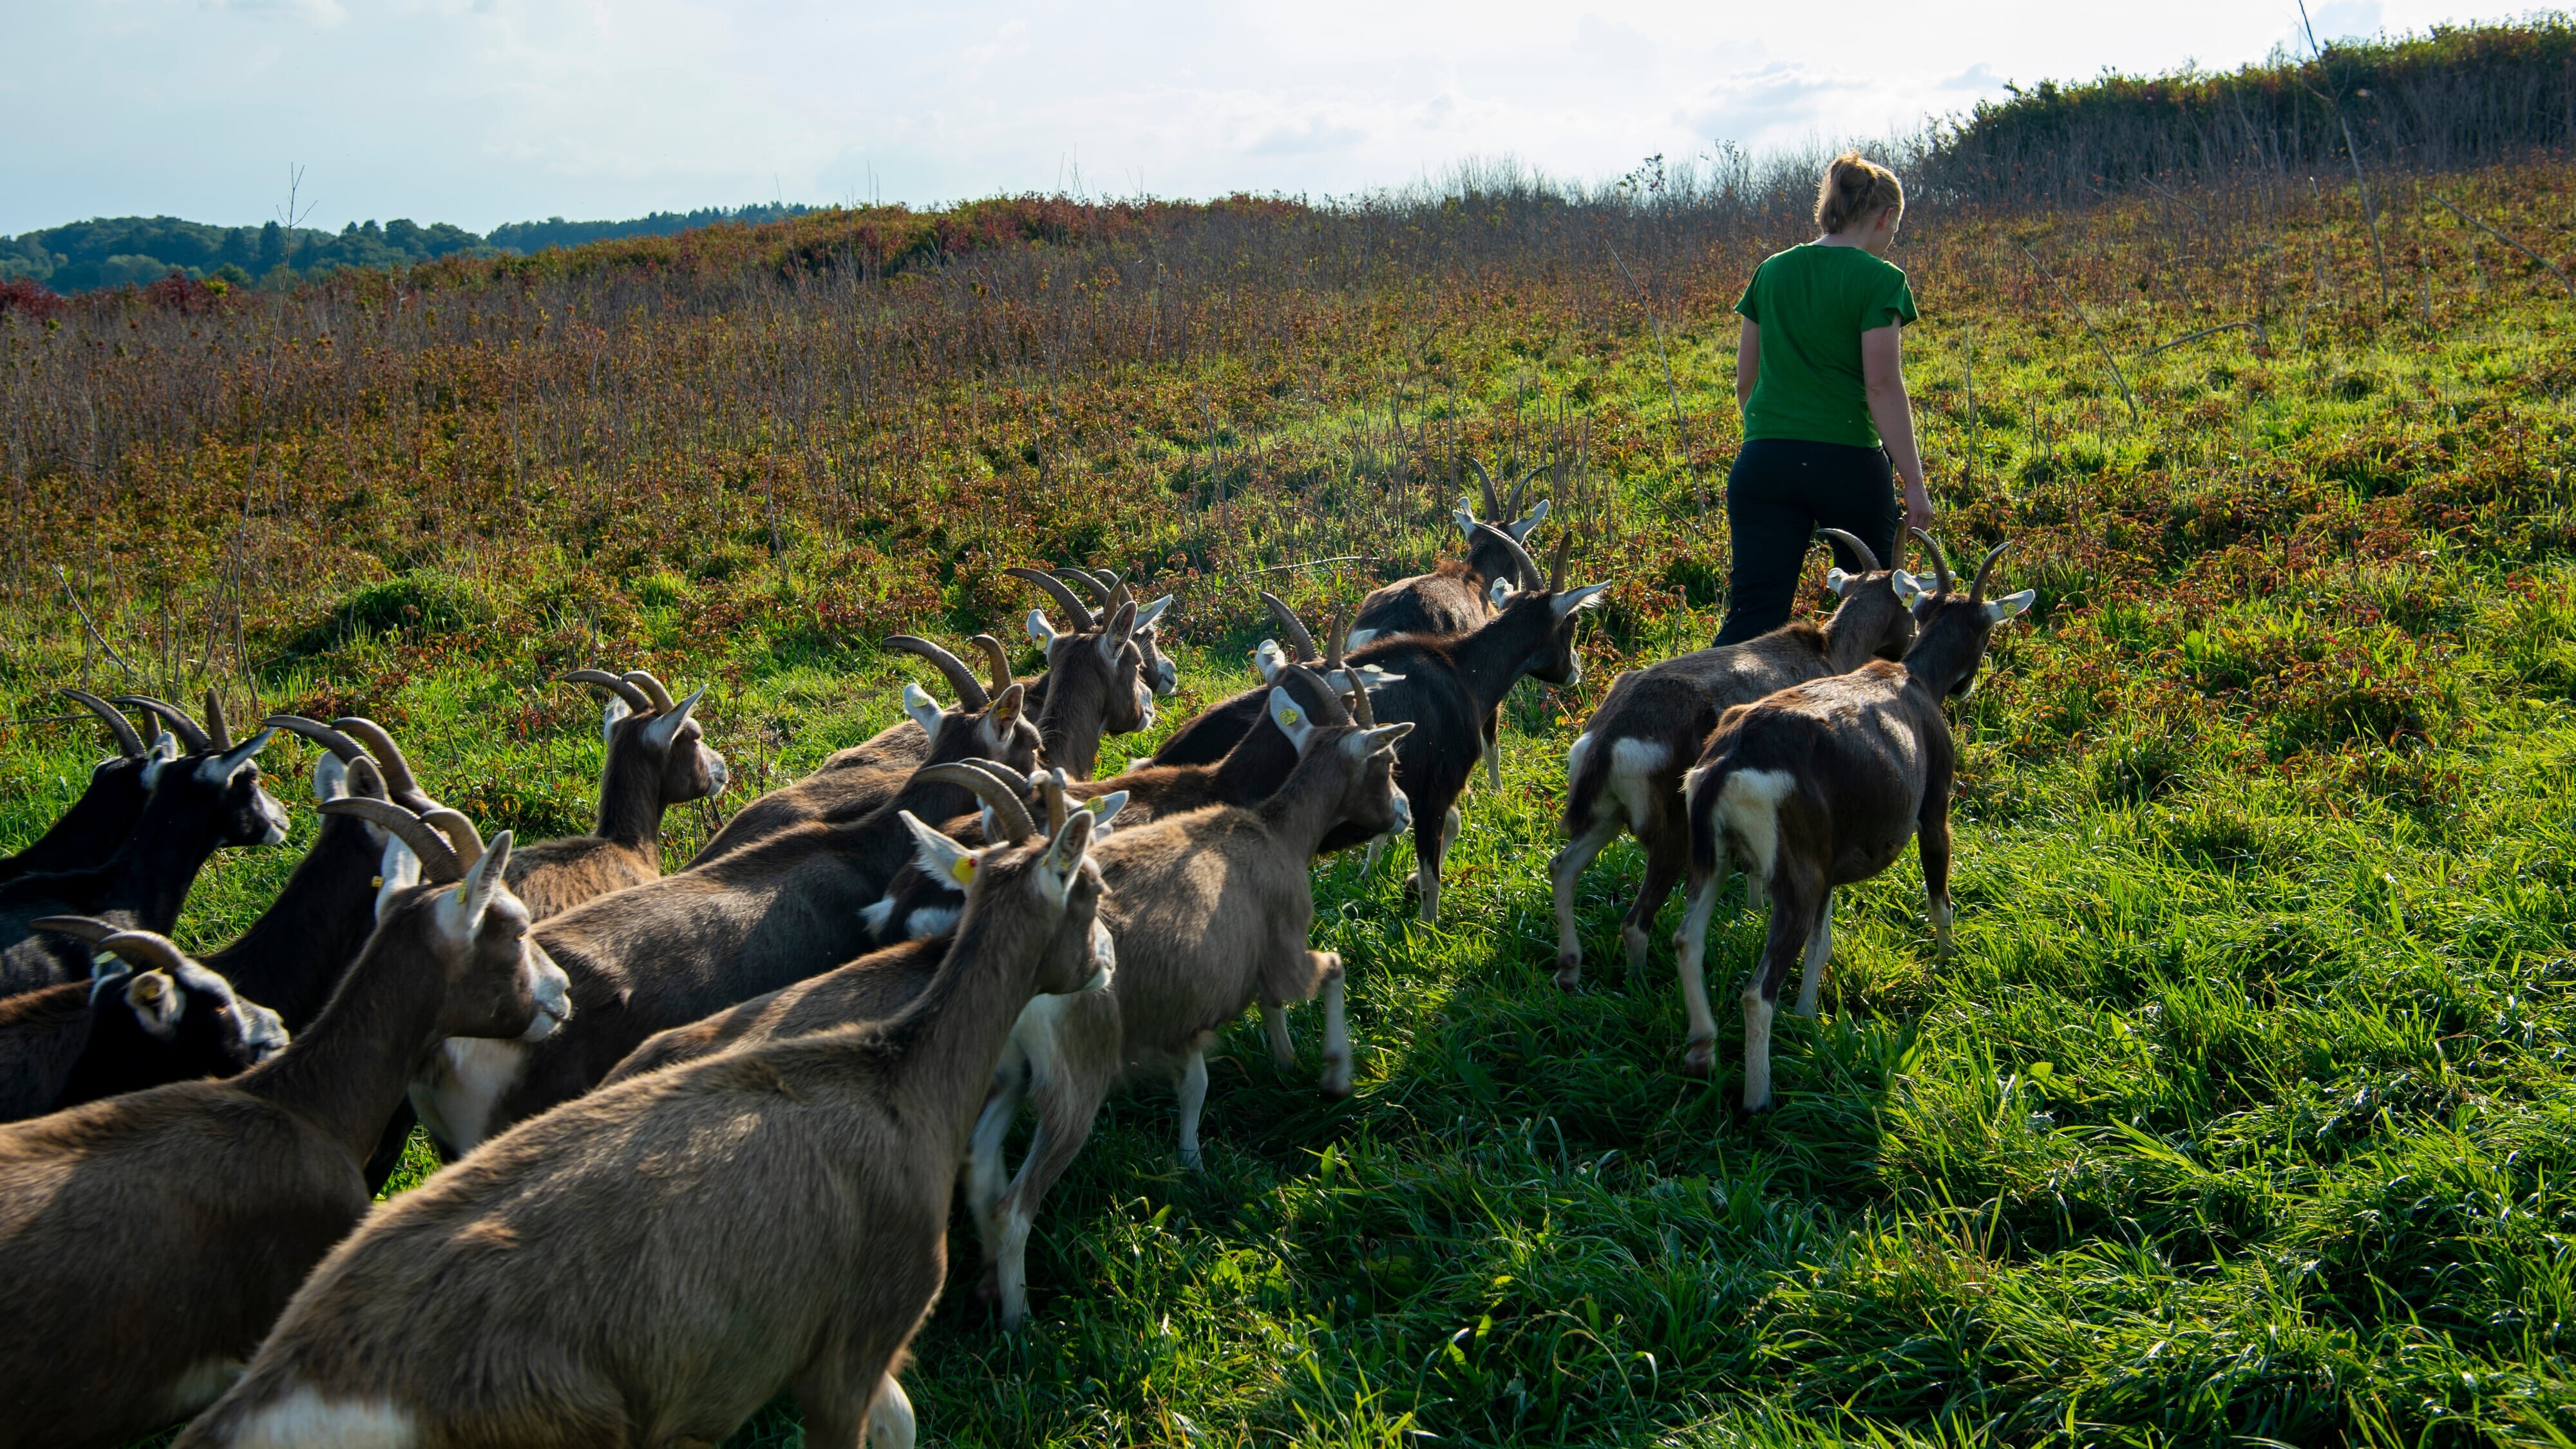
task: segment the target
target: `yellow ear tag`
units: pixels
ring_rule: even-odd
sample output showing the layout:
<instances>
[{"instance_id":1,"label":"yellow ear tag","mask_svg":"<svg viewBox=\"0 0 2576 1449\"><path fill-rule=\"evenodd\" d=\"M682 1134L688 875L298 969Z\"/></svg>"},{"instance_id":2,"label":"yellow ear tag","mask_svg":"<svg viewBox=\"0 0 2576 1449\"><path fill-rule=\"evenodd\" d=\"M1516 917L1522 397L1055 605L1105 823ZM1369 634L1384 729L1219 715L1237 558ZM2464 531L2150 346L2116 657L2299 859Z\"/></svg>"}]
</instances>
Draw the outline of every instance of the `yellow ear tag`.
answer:
<instances>
[{"instance_id":1,"label":"yellow ear tag","mask_svg":"<svg viewBox=\"0 0 2576 1449\"><path fill-rule=\"evenodd\" d=\"M371 888L380 889L384 886L384 878L381 874L371 878Z\"/></svg>"},{"instance_id":2,"label":"yellow ear tag","mask_svg":"<svg viewBox=\"0 0 2576 1449\"><path fill-rule=\"evenodd\" d=\"M959 856L950 866L950 875L960 885L969 884L974 876L976 868L975 858L971 856Z\"/></svg>"},{"instance_id":3,"label":"yellow ear tag","mask_svg":"<svg viewBox=\"0 0 2576 1449\"><path fill-rule=\"evenodd\" d=\"M1096 798L1082 802L1084 809L1096 815L1102 812L1104 805L1104 800Z\"/></svg>"},{"instance_id":4,"label":"yellow ear tag","mask_svg":"<svg viewBox=\"0 0 2576 1449\"><path fill-rule=\"evenodd\" d=\"M1299 712L1295 708L1291 707L1282 710L1282 723L1293 726L1300 723L1301 717Z\"/></svg>"}]
</instances>

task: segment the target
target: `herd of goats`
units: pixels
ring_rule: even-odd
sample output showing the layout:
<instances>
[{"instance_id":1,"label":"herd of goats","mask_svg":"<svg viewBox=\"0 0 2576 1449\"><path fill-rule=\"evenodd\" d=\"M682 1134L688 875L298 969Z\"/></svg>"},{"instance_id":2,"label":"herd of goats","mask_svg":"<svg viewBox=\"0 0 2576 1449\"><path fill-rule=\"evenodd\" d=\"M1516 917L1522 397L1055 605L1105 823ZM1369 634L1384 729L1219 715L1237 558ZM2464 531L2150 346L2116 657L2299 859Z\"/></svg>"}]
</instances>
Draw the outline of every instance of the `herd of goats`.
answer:
<instances>
[{"instance_id":1,"label":"herd of goats","mask_svg":"<svg viewBox=\"0 0 2576 1449\"><path fill-rule=\"evenodd\" d=\"M1116 574L1015 569L1060 611L1028 616L1045 672L1016 680L1004 645L976 635L986 672L916 636L885 641L936 666L954 702L905 686L905 720L736 812L682 872L660 870L662 813L728 783L686 699L644 671L567 674L607 697L596 834L521 845L439 804L381 725L280 715L236 742L211 691L200 718L160 699L68 691L117 741L77 802L0 875L0 1447L115 1445L190 1418L180 1446L646 1446L718 1444L781 1390L797 1396L809 1444L911 1444L915 1417L895 1375L944 1281L952 1187L961 1180L1001 1324L1025 1316L1024 1252L1040 1199L1081 1147L1109 1090L1136 1074L1177 1083L1180 1161L1197 1166L1209 1046L1254 1001L1279 1065L1297 1065L1285 1008L1321 996L1323 1092L1352 1090L1342 958L1309 949L1315 859L1412 830L1420 919L1437 919L1442 863L1479 759L1499 786L1498 710L1517 680L1577 681L1576 626L1605 585L1566 586L1564 539L1543 573L1525 545L1546 514L1485 478L1482 517L1461 502L1466 556L1378 590L1322 644L1270 595L1284 635L1257 651L1264 682L1186 723L1150 759L1093 780L1101 740L1147 728L1177 681L1155 638L1168 599L1142 604ZM1701 946L1732 858L1771 925L1744 997L1747 1111L1770 1106L1769 1032L1780 987L1803 955L1798 1012L1813 1014L1836 888L1875 876L1918 836L1933 930L1946 951L1951 743L1942 704L1972 687L1993 629L2032 596L1985 597L1998 546L1962 592L1929 535L1930 582L1833 531L1832 615L1620 676L1573 748L1554 890L1561 986L1581 975L1573 894L1586 866L1623 831L1642 842L1646 872L1622 933L1632 964L1673 886L1691 881L1678 949L1694 1075L1713 1069ZM289 823L255 761L280 730L312 741L319 831L272 906L229 947L192 959L168 939L195 875L217 848L279 843ZM410 1192L375 1201L419 1125L447 1163ZM1025 1102L1036 1125L1015 1174L1003 1148Z\"/></svg>"}]
</instances>

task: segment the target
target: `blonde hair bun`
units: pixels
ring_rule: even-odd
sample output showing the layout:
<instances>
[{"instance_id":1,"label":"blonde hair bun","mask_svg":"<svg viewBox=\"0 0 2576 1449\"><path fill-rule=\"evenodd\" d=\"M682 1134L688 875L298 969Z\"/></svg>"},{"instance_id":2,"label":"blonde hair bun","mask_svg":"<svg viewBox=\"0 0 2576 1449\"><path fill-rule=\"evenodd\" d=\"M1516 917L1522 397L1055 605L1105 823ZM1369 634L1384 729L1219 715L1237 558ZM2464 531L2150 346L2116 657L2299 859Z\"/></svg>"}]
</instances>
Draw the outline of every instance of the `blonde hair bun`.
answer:
<instances>
[{"instance_id":1,"label":"blonde hair bun","mask_svg":"<svg viewBox=\"0 0 2576 1449\"><path fill-rule=\"evenodd\" d=\"M1904 205L1903 186L1893 171L1861 156L1857 151L1845 151L1828 163L1820 183L1814 211L1814 222L1823 233L1839 233L1891 206L1901 212Z\"/></svg>"}]
</instances>

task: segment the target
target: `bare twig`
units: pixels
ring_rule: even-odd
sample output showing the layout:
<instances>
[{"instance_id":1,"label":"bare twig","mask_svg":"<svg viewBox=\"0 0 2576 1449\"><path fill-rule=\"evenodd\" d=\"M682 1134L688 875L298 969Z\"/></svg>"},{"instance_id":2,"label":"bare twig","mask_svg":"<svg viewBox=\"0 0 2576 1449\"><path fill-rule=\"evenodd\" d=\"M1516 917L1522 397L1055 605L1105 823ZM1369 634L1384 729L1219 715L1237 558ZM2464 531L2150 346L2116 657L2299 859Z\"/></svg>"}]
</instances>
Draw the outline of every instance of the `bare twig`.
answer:
<instances>
[{"instance_id":1,"label":"bare twig","mask_svg":"<svg viewBox=\"0 0 2576 1449\"><path fill-rule=\"evenodd\" d=\"M2141 415L2128 385L2111 350L2078 304L2025 244L2021 249L2041 276L2048 281L2096 344L2106 365L2112 374L2134 422L2141 421Z\"/></svg>"},{"instance_id":2,"label":"bare twig","mask_svg":"<svg viewBox=\"0 0 2576 1449\"><path fill-rule=\"evenodd\" d=\"M2260 323L2249 319L2230 322L2199 330L2157 345L2136 355L2140 358L2151 356L2168 349L2219 333L2241 328L2255 329L2260 334Z\"/></svg>"},{"instance_id":3,"label":"bare twig","mask_svg":"<svg viewBox=\"0 0 2576 1449\"><path fill-rule=\"evenodd\" d=\"M1316 567L1349 562L1384 562L1379 556L1365 555L1346 555L1287 563L1258 569L1256 573L1266 573Z\"/></svg>"},{"instance_id":4,"label":"bare twig","mask_svg":"<svg viewBox=\"0 0 2576 1449\"><path fill-rule=\"evenodd\" d=\"M67 598L72 604L91 640L102 650L105 655L130 677L135 672L130 664L115 650L95 624L78 593L71 584L63 567L57 564L56 571Z\"/></svg>"},{"instance_id":5,"label":"bare twig","mask_svg":"<svg viewBox=\"0 0 2576 1449\"><path fill-rule=\"evenodd\" d=\"M2433 193L2434 199L2457 217L2524 255L2556 276L2569 291L2572 296L2576 296L2576 280L2572 280L2567 272L2536 251L2487 223L2465 212L2441 193Z\"/></svg>"}]
</instances>

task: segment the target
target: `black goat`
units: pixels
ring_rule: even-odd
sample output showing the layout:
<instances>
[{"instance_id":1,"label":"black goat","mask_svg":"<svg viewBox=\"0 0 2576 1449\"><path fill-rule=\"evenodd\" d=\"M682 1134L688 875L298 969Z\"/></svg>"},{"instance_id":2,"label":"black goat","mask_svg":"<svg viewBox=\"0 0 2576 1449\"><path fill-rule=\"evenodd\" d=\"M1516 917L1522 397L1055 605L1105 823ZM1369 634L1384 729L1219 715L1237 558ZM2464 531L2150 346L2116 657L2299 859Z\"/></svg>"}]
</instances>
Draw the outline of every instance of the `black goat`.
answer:
<instances>
[{"instance_id":1,"label":"black goat","mask_svg":"<svg viewBox=\"0 0 2576 1449\"><path fill-rule=\"evenodd\" d=\"M108 728L119 753L94 765L84 794L38 839L0 863L0 883L29 874L90 867L102 862L120 847L139 819L150 789L147 777L158 759L167 759L173 751L149 749L129 720L104 700L83 690L66 688L58 692L95 714Z\"/></svg>"},{"instance_id":2,"label":"black goat","mask_svg":"<svg viewBox=\"0 0 2576 1449\"><path fill-rule=\"evenodd\" d=\"M0 1001L0 1121L20 1119L171 1082L233 1075L282 1051L290 1036L275 1012L241 997L232 985L157 933L126 931L87 917L47 917L35 925L86 943L101 954L91 977Z\"/></svg>"}]
</instances>

